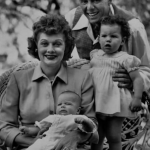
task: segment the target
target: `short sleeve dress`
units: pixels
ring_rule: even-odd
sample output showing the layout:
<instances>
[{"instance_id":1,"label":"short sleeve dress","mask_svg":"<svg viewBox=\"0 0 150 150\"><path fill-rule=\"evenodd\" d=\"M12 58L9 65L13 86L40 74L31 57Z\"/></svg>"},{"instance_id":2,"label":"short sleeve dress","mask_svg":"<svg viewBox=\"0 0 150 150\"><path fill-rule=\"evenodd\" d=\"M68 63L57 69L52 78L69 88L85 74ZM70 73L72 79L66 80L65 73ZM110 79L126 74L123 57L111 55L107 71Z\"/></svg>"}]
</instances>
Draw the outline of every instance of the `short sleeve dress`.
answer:
<instances>
[{"instance_id":1,"label":"short sleeve dress","mask_svg":"<svg viewBox=\"0 0 150 150\"><path fill-rule=\"evenodd\" d=\"M110 55L106 54L104 51L100 50L94 50L90 53L91 61L91 69L89 69L89 71L92 76L94 84L95 92L96 112L97 113L101 113L105 115L110 115L124 117L132 117L136 116L136 114L131 112L129 108L130 103L132 100L133 94L132 92L125 88L118 88L118 82L113 82L112 77L115 73L116 70L123 67L125 69L129 72L133 71L139 68L141 62L137 57L130 55L125 52L121 51Z\"/></svg>"}]
</instances>

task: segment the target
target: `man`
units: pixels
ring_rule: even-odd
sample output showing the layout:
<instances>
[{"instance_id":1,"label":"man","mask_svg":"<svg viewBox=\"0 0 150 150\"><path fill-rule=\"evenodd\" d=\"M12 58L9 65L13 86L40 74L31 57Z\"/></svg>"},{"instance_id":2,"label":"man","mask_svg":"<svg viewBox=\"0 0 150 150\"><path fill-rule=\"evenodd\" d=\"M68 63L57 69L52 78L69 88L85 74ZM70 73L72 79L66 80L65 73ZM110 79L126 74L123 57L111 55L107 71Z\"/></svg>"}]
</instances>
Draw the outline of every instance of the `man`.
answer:
<instances>
[{"instance_id":1,"label":"man","mask_svg":"<svg viewBox=\"0 0 150 150\"><path fill-rule=\"evenodd\" d=\"M129 40L125 45L123 48L123 51L127 51L129 54L137 56L141 61L142 65L141 63L140 71L143 78L144 79L145 91L149 91L150 85L150 47L144 26L141 22L130 13L116 6L112 3L112 0L80 0L80 6L74 9L67 13L65 17L69 24L72 29L75 40L77 50L80 58L81 58L89 60L90 58L89 54L92 49L98 48L99 50L100 46L96 38L97 38L98 31L100 26L100 21L102 17L109 15L118 15L128 20L131 30L131 36ZM113 79L113 80L119 82L119 87L129 87L129 85L131 81L125 70L121 69L117 71Z\"/></svg>"}]
</instances>

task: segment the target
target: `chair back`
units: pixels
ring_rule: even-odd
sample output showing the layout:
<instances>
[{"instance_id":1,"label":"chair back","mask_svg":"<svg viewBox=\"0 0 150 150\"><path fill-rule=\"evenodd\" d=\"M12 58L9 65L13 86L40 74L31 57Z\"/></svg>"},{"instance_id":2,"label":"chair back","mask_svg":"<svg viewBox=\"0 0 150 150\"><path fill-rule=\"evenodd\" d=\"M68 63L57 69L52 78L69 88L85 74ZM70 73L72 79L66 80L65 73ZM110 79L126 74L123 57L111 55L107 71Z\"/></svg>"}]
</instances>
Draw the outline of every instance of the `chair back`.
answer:
<instances>
[{"instance_id":1,"label":"chair back","mask_svg":"<svg viewBox=\"0 0 150 150\"><path fill-rule=\"evenodd\" d=\"M19 65L17 65L4 72L0 77L0 101L1 99L1 98L5 93L7 86L8 83L12 73L20 70L24 70L34 67L38 65L39 61L38 61L34 60L36 61L31 61L23 63Z\"/></svg>"}]
</instances>

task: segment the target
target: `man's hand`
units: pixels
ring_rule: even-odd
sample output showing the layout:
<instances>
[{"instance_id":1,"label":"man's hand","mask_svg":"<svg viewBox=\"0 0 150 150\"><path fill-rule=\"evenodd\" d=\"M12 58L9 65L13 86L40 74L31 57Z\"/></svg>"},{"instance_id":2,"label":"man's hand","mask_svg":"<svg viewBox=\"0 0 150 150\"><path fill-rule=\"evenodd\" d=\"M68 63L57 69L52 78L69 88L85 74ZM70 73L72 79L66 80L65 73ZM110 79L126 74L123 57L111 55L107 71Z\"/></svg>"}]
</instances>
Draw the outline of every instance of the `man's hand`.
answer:
<instances>
[{"instance_id":1,"label":"man's hand","mask_svg":"<svg viewBox=\"0 0 150 150\"><path fill-rule=\"evenodd\" d=\"M118 82L118 87L121 88L126 88L130 89L132 86L132 81L128 73L125 69L121 68L117 70L115 74L114 76L113 74L113 80L114 82Z\"/></svg>"}]
</instances>

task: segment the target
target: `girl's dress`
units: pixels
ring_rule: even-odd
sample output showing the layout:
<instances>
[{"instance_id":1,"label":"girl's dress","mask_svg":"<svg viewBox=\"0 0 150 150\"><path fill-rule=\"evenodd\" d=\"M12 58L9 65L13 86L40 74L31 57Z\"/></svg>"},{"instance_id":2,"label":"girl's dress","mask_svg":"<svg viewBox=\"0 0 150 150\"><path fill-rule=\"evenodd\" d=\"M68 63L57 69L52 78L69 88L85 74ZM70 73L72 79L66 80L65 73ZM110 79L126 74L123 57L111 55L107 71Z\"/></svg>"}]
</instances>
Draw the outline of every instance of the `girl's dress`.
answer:
<instances>
[{"instance_id":1,"label":"girl's dress","mask_svg":"<svg viewBox=\"0 0 150 150\"><path fill-rule=\"evenodd\" d=\"M130 117L134 117L137 113L132 113L129 108L130 103L132 100L133 94L134 93L125 88L118 88L118 82L113 82L112 77L119 68L123 68L127 70L127 72L130 72L135 70L138 69L141 63L139 59L137 57L130 55L125 52L122 51L111 54L110 55L101 50L94 50L90 53L91 61L91 69L88 70L91 74L93 78L95 90L96 111L97 113L101 113L105 115L112 116Z\"/></svg>"}]
</instances>

